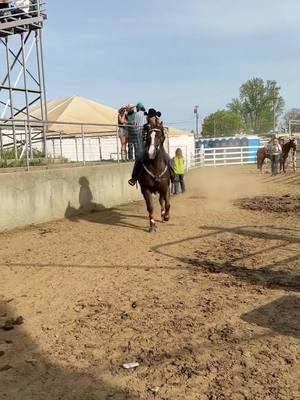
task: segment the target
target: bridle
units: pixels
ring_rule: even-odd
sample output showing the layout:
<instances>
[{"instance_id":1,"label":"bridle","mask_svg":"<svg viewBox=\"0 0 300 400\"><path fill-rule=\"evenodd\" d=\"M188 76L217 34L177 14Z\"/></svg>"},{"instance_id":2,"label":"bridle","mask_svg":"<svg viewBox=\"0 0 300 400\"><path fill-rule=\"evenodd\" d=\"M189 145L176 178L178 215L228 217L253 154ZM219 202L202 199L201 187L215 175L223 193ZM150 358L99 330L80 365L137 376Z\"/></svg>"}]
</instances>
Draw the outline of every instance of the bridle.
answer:
<instances>
[{"instance_id":1,"label":"bridle","mask_svg":"<svg viewBox=\"0 0 300 400\"><path fill-rule=\"evenodd\" d=\"M165 138L164 133L161 129L153 127L154 128L150 128L146 134L145 139L144 139L146 144L147 143L147 139L151 136L153 132L158 133L162 134L161 135L160 139L154 146L156 152L158 151L160 146L163 145L164 139Z\"/></svg>"},{"instance_id":2,"label":"bridle","mask_svg":"<svg viewBox=\"0 0 300 400\"><path fill-rule=\"evenodd\" d=\"M163 137L164 135L164 134L162 130L158 128L151 128L147 133L146 137L152 136L151 135L153 132L158 133L160 133ZM164 140L160 140L160 141L155 147L156 150L158 150L161 143L162 145L163 141Z\"/></svg>"},{"instance_id":3,"label":"bridle","mask_svg":"<svg viewBox=\"0 0 300 400\"><path fill-rule=\"evenodd\" d=\"M166 165L163 171L158 175L153 174L146 166L143 162L143 167L147 174L153 178L156 183L158 183L162 180L168 178L163 178L164 174L166 173L168 169L168 165ZM157 132L161 134L163 137L163 139L160 138L160 139L157 144L154 144L154 147L156 152L158 151L160 146L163 145L164 138L164 134L162 130L158 128L151 128L147 133L147 137L152 136L150 135L154 132L157 133Z\"/></svg>"}]
</instances>

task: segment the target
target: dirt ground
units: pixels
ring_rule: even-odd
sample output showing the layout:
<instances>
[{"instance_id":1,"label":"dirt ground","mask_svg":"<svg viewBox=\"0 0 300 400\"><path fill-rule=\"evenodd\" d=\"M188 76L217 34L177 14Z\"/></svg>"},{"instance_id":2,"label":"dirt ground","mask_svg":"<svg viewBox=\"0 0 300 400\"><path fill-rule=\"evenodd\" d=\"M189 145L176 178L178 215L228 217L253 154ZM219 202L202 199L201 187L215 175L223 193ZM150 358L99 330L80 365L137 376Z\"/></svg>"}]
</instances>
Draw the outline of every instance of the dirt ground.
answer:
<instances>
[{"instance_id":1,"label":"dirt ground","mask_svg":"<svg viewBox=\"0 0 300 400\"><path fill-rule=\"evenodd\" d=\"M272 177L267 174L259 175L254 166L196 169L187 176L187 193L172 197L171 221L167 224L160 223L157 234L149 234L146 229L147 223L144 203L139 202L70 219L41 225L0 235L0 329L0 400L133 400L156 399L227 400L300 400L300 211L288 212L241 208L240 199L261 196L283 197L300 195L300 174ZM122 364L136 361L140 365L134 369L124 369ZM160 212L157 203L156 216Z\"/></svg>"}]
</instances>

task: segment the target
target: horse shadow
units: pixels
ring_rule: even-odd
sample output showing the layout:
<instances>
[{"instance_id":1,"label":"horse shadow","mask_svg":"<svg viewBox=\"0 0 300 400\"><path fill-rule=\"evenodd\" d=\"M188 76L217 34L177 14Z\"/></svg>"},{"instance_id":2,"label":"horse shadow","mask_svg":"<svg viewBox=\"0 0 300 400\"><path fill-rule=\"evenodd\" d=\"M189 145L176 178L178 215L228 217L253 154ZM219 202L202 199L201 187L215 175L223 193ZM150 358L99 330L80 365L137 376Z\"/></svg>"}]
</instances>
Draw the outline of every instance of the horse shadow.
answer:
<instances>
[{"instance_id":1,"label":"horse shadow","mask_svg":"<svg viewBox=\"0 0 300 400\"><path fill-rule=\"evenodd\" d=\"M79 222L80 220L84 220L93 223L116 226L133 229L141 231L147 231L146 225L145 227L128 222L128 218L132 218L146 220L143 216L128 214L117 208L107 208L101 204L93 201L93 194L91 190L89 180L84 176L80 177L78 182L80 187L79 192L79 207L77 208L72 206L70 200L68 203L65 212L64 217L73 222Z\"/></svg>"},{"instance_id":2,"label":"horse shadow","mask_svg":"<svg viewBox=\"0 0 300 400\"><path fill-rule=\"evenodd\" d=\"M253 256L270 252L276 249L284 248L291 244L296 244L300 243L300 237L297 230L292 230L288 233L276 232L269 231L273 227L240 226L236 227L203 226L200 228L210 232L203 234L172 242L162 244L152 247L151 250L160 255L166 256L176 261L185 263L192 266L194 271L215 274L221 273L230 275L239 280L244 281L252 285L256 285L272 289L281 289L296 292L300 292L300 275L295 272L287 270L283 270L282 266L290 262L298 262L300 259L300 252L296 252L288 257L282 259L278 261L274 261L270 264L258 266L255 268L248 268L241 264L243 260ZM260 238L270 240L279 240L284 242L261 250L255 250L238 258L233 257L229 260L222 262L213 260L213 254L206 257L198 256L194 257L176 256L169 254L167 248L171 246L214 236L223 233L232 233L241 236L253 238Z\"/></svg>"},{"instance_id":3,"label":"horse shadow","mask_svg":"<svg viewBox=\"0 0 300 400\"><path fill-rule=\"evenodd\" d=\"M95 375L72 368L65 367L56 364L48 357L47 353L38 346L28 334L20 323L21 316L17 317L8 300L0 299L0 366L1 384L0 395L1 399L20 400L31 400L36 399L51 400L56 399L75 400L79 399L98 400L104 400L112 398L117 398L121 400L139 400L139 396L130 392L128 389L124 390L109 383L105 377L107 371L99 372ZM26 317L24 321L24 326L26 326Z\"/></svg>"},{"instance_id":4,"label":"horse shadow","mask_svg":"<svg viewBox=\"0 0 300 400\"><path fill-rule=\"evenodd\" d=\"M290 262L298 262L300 259L300 252L294 251L294 254L274 262L254 268L249 268L243 265L242 261L249 257L269 252L275 249L283 249L292 244L294 245L300 243L299 229L286 229L287 233L269 231L273 228L269 226L262 227L252 226L222 227L215 226L203 226L200 228L208 231L203 234L176 241L161 244L150 248L156 253L160 255L167 256L177 262L181 262L191 266L193 273L218 274L225 274L231 276L237 280L251 285L273 290L284 290L288 293L293 291L296 295L290 294L242 315L240 318L246 322L270 329L275 332L280 334L294 337L300 340L300 298L298 294L300 291L300 274L295 271L282 268ZM197 241L223 233L233 233L241 236L271 240L278 240L284 243L268 246L261 250L254 250L240 257L232 257L230 260L222 262L213 260L213 254L206 254L206 257L200 256L192 257L176 256L169 253L168 247L186 242Z\"/></svg>"},{"instance_id":5,"label":"horse shadow","mask_svg":"<svg viewBox=\"0 0 300 400\"><path fill-rule=\"evenodd\" d=\"M290 295L284 296L274 301L242 315L240 318L246 322L271 329L283 335L290 336L300 339L300 300L299 296Z\"/></svg>"}]
</instances>

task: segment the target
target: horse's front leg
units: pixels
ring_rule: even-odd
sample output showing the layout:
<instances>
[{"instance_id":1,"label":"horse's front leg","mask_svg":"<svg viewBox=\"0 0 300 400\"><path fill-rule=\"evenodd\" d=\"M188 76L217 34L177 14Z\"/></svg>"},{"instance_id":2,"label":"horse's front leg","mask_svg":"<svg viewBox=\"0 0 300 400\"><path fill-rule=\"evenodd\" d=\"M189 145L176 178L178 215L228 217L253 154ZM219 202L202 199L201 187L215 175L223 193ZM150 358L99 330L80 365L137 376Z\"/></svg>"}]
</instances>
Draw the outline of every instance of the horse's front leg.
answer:
<instances>
[{"instance_id":1,"label":"horse's front leg","mask_svg":"<svg viewBox=\"0 0 300 400\"><path fill-rule=\"evenodd\" d=\"M144 198L146 202L147 209L149 217L149 232L155 232L157 228L156 226L154 217L153 212L153 200L151 192L149 190L145 190L143 193Z\"/></svg>"},{"instance_id":2,"label":"horse's front leg","mask_svg":"<svg viewBox=\"0 0 300 400\"><path fill-rule=\"evenodd\" d=\"M285 174L285 161L283 157L281 157L280 160L280 172L282 172L282 170Z\"/></svg>"},{"instance_id":3,"label":"horse's front leg","mask_svg":"<svg viewBox=\"0 0 300 400\"><path fill-rule=\"evenodd\" d=\"M282 157L280 161L280 172L283 171L283 173L286 173L286 169L287 157Z\"/></svg>"},{"instance_id":4,"label":"horse's front leg","mask_svg":"<svg viewBox=\"0 0 300 400\"><path fill-rule=\"evenodd\" d=\"M166 214L165 205L165 199L162 193L160 193L159 200L159 201L161 208L161 219L163 223L165 219L165 212Z\"/></svg>"},{"instance_id":5,"label":"horse's front leg","mask_svg":"<svg viewBox=\"0 0 300 400\"><path fill-rule=\"evenodd\" d=\"M293 172L296 173L296 152L293 152L292 159Z\"/></svg>"},{"instance_id":6,"label":"horse's front leg","mask_svg":"<svg viewBox=\"0 0 300 400\"><path fill-rule=\"evenodd\" d=\"M262 156L261 160L260 158L259 167L260 173L262 173L262 170L264 162L266 157L264 156Z\"/></svg>"},{"instance_id":7,"label":"horse's front leg","mask_svg":"<svg viewBox=\"0 0 300 400\"><path fill-rule=\"evenodd\" d=\"M170 191L168 188L167 191L162 193L160 193L159 201L161 206L161 214L162 222L166 222L169 221L170 217Z\"/></svg>"}]
</instances>

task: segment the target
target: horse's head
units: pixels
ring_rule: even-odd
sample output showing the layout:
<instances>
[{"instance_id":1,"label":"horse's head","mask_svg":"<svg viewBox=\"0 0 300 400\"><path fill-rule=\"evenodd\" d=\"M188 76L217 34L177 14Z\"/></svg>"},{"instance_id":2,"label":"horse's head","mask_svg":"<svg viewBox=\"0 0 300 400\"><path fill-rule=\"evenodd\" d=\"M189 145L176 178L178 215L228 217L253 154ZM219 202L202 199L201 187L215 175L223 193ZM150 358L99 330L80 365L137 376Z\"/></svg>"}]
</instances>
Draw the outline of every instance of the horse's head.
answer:
<instances>
[{"instance_id":1,"label":"horse's head","mask_svg":"<svg viewBox=\"0 0 300 400\"><path fill-rule=\"evenodd\" d=\"M163 145L165 138L164 130L162 124L159 125L155 127L150 127L150 128L147 134L145 144L149 159L154 159L158 156L159 151Z\"/></svg>"},{"instance_id":2,"label":"horse's head","mask_svg":"<svg viewBox=\"0 0 300 400\"><path fill-rule=\"evenodd\" d=\"M297 147L297 143L296 138L291 138L290 141L290 145L294 152L295 152Z\"/></svg>"}]
</instances>

